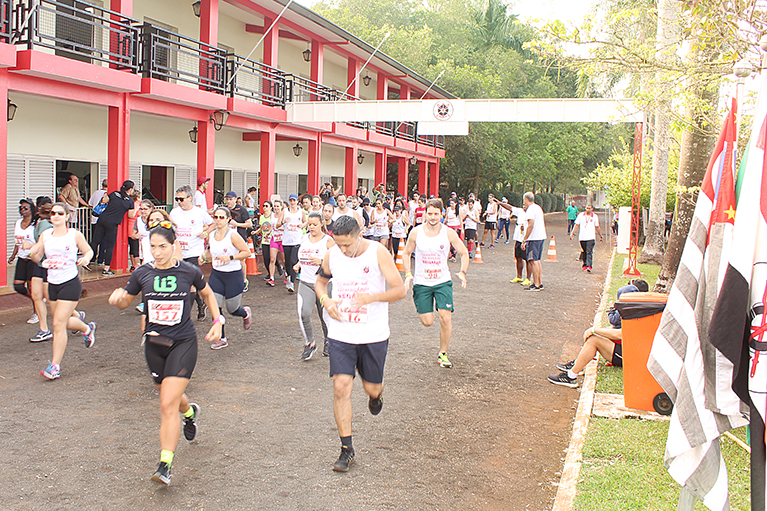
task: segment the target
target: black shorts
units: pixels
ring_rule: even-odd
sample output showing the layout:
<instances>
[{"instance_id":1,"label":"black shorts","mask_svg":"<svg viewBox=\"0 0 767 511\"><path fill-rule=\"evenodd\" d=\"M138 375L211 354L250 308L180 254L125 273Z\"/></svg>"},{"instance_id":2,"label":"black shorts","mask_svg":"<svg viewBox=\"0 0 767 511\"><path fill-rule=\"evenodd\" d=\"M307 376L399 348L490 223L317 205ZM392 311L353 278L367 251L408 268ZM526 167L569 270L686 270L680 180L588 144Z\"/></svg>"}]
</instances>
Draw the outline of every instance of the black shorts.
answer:
<instances>
[{"instance_id":1,"label":"black shorts","mask_svg":"<svg viewBox=\"0 0 767 511\"><path fill-rule=\"evenodd\" d=\"M383 383L384 366L388 348L388 340L367 344L354 344L346 343L332 339L328 339L329 347L329 365L331 377L337 374L343 374L355 376L355 368L363 380L375 384Z\"/></svg>"},{"instance_id":2,"label":"black shorts","mask_svg":"<svg viewBox=\"0 0 767 511\"><path fill-rule=\"evenodd\" d=\"M47 282L47 268L44 268L37 264L35 264L35 266L33 270L33 278L39 278L43 280L43 282Z\"/></svg>"},{"instance_id":3,"label":"black shorts","mask_svg":"<svg viewBox=\"0 0 767 511\"><path fill-rule=\"evenodd\" d=\"M486 221L485 224L485 230L497 230L496 223L497 222L490 221Z\"/></svg>"},{"instance_id":4,"label":"black shorts","mask_svg":"<svg viewBox=\"0 0 767 511\"><path fill-rule=\"evenodd\" d=\"M129 253L131 257L140 257L139 242L140 240L133 238L129 237L128 239L129 247Z\"/></svg>"},{"instance_id":5,"label":"black shorts","mask_svg":"<svg viewBox=\"0 0 767 511\"><path fill-rule=\"evenodd\" d=\"M195 266L199 267L199 261L198 257L191 257L189 258L185 258L183 259L184 261L194 265Z\"/></svg>"},{"instance_id":6,"label":"black shorts","mask_svg":"<svg viewBox=\"0 0 767 511\"><path fill-rule=\"evenodd\" d=\"M60 300L76 302L80 300L82 289L82 284L78 276L61 284L55 284L49 283L48 291L49 295L49 301L55 301Z\"/></svg>"},{"instance_id":7,"label":"black shorts","mask_svg":"<svg viewBox=\"0 0 767 511\"><path fill-rule=\"evenodd\" d=\"M526 250L521 248L521 242L517 241L515 243L515 252L514 254L516 259L521 260L526 260Z\"/></svg>"},{"instance_id":8,"label":"black shorts","mask_svg":"<svg viewBox=\"0 0 767 511\"><path fill-rule=\"evenodd\" d=\"M615 344L611 364L616 367L622 367L622 344Z\"/></svg>"},{"instance_id":9,"label":"black shorts","mask_svg":"<svg viewBox=\"0 0 767 511\"><path fill-rule=\"evenodd\" d=\"M196 364L197 356L197 337L173 341L163 336L146 336L145 344L145 357L154 382L159 385L165 377L178 377L190 379Z\"/></svg>"},{"instance_id":10,"label":"black shorts","mask_svg":"<svg viewBox=\"0 0 767 511\"><path fill-rule=\"evenodd\" d=\"M14 281L21 282L26 282L30 281L34 274L34 268L38 265L30 259L26 259L18 258L16 262L16 266L15 270Z\"/></svg>"},{"instance_id":11,"label":"black shorts","mask_svg":"<svg viewBox=\"0 0 767 511\"><path fill-rule=\"evenodd\" d=\"M477 233L476 229L472 229L466 228L464 229L465 239L467 241L472 240L476 240L476 233Z\"/></svg>"}]
</instances>

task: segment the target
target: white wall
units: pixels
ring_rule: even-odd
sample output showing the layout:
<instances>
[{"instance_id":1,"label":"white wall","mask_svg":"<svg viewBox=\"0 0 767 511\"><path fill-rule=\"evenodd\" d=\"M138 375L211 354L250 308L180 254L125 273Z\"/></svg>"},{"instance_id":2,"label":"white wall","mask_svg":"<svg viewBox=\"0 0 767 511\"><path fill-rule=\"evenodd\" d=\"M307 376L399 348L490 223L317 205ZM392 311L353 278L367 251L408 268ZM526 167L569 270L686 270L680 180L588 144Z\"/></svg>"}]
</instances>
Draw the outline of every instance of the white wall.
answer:
<instances>
[{"instance_id":1,"label":"white wall","mask_svg":"<svg viewBox=\"0 0 767 511\"><path fill-rule=\"evenodd\" d=\"M235 130L225 128L216 133L216 143L215 168L220 169L236 169L256 171L260 170L260 142L244 142L242 139L242 132Z\"/></svg>"},{"instance_id":2,"label":"white wall","mask_svg":"<svg viewBox=\"0 0 767 511\"><path fill-rule=\"evenodd\" d=\"M286 72L307 78L311 78L311 62L304 62L302 53L309 47L306 42L287 39L279 39L278 64L278 68Z\"/></svg>"},{"instance_id":3,"label":"white wall","mask_svg":"<svg viewBox=\"0 0 767 511\"><path fill-rule=\"evenodd\" d=\"M345 149L341 147L329 145L323 145L321 151L320 176L326 176L343 177L345 174Z\"/></svg>"},{"instance_id":4,"label":"white wall","mask_svg":"<svg viewBox=\"0 0 767 511\"><path fill-rule=\"evenodd\" d=\"M137 113L133 112L131 118L130 161L147 165L173 166L182 165L195 168L197 164L197 146L191 142L188 133L193 127L194 123L188 120L183 120Z\"/></svg>"},{"instance_id":5,"label":"white wall","mask_svg":"<svg viewBox=\"0 0 767 511\"><path fill-rule=\"evenodd\" d=\"M245 24L254 20L248 20L236 19L224 14L220 14L219 21L219 42L235 49L235 53L244 57L248 55L256 44L260 41L262 34L247 33L245 29ZM263 43L253 53L250 58L253 61L263 61Z\"/></svg>"},{"instance_id":6,"label":"white wall","mask_svg":"<svg viewBox=\"0 0 767 511\"><path fill-rule=\"evenodd\" d=\"M194 14L191 5L193 1L185 0L135 0L133 4L133 18L143 22L146 16L155 20L177 28L179 34L195 39L199 39L199 19Z\"/></svg>"}]
</instances>

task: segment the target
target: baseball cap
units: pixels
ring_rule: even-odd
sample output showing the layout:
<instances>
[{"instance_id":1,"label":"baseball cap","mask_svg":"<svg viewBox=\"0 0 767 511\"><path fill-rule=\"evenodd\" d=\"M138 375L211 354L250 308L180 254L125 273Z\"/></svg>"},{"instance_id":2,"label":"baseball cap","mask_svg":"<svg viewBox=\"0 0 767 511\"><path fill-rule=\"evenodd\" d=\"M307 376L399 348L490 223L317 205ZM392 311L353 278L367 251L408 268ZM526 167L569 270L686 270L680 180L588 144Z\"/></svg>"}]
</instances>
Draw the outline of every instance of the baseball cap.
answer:
<instances>
[{"instance_id":1,"label":"baseball cap","mask_svg":"<svg viewBox=\"0 0 767 511\"><path fill-rule=\"evenodd\" d=\"M206 177L198 177L197 181L197 185L198 187L202 185L204 183L210 181L210 178Z\"/></svg>"},{"instance_id":2,"label":"baseball cap","mask_svg":"<svg viewBox=\"0 0 767 511\"><path fill-rule=\"evenodd\" d=\"M230 191L225 194L225 197L230 198L236 198L237 196L236 192L232 191Z\"/></svg>"},{"instance_id":3,"label":"baseball cap","mask_svg":"<svg viewBox=\"0 0 767 511\"><path fill-rule=\"evenodd\" d=\"M298 200L298 195L294 193L289 195L289 200L294 200L292 199Z\"/></svg>"},{"instance_id":4,"label":"baseball cap","mask_svg":"<svg viewBox=\"0 0 767 511\"><path fill-rule=\"evenodd\" d=\"M35 203L32 199L28 198L24 198L19 201L19 203L20 205L26 203L34 207Z\"/></svg>"},{"instance_id":5,"label":"baseball cap","mask_svg":"<svg viewBox=\"0 0 767 511\"><path fill-rule=\"evenodd\" d=\"M509 200L505 197L502 197L502 201L503 203L507 203L508 201Z\"/></svg>"}]
</instances>

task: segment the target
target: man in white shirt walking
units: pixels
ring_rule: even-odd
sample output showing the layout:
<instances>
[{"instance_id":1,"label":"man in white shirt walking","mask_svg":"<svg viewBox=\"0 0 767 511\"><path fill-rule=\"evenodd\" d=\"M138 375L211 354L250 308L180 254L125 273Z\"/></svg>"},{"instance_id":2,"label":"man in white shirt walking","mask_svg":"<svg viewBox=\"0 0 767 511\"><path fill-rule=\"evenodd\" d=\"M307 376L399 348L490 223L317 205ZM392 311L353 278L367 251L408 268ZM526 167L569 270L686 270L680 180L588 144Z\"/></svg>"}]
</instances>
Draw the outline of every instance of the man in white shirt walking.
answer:
<instances>
[{"instance_id":1,"label":"man in white shirt walking","mask_svg":"<svg viewBox=\"0 0 767 511\"><path fill-rule=\"evenodd\" d=\"M579 214L575 221L573 229L570 235L572 241L576 231L579 231L579 240L582 250L581 256L583 265L582 270L590 273L592 271L593 257L593 252L596 240L596 234L598 233L600 237L600 241L603 241L603 236L600 229L598 217L594 213L592 204L586 206L585 211Z\"/></svg>"},{"instance_id":2,"label":"man in white shirt walking","mask_svg":"<svg viewBox=\"0 0 767 511\"><path fill-rule=\"evenodd\" d=\"M546 238L546 232L544 220L544 214L542 208L534 202L536 196L531 192L526 192L523 197L523 208L525 212L527 220L526 232L521 247L525 249L528 268L528 275L532 273L533 279L533 283L525 290L534 291L539 291L543 290L542 279L542 268L541 257L543 249L543 245Z\"/></svg>"}]
</instances>

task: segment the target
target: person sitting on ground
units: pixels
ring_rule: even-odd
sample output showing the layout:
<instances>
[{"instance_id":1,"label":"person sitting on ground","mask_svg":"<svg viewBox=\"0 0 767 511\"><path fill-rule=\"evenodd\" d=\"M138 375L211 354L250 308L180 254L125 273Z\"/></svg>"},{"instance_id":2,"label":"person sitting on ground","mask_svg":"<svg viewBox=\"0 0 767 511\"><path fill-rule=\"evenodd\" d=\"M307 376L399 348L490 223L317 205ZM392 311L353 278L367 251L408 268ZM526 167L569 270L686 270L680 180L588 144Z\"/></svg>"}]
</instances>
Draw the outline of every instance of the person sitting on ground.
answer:
<instances>
[{"instance_id":1,"label":"person sitting on ground","mask_svg":"<svg viewBox=\"0 0 767 511\"><path fill-rule=\"evenodd\" d=\"M608 319L613 328L589 328L583 333L584 345L576 359L563 364L556 364L556 368L562 372L557 375L551 375L546 378L553 384L576 388L578 384L577 377L598 352L610 363L616 367L622 367L622 337L620 313L612 306L608 312ZM649 288L647 282L641 279L632 279L629 284L618 289L617 294L618 301L623 293L630 292L647 292Z\"/></svg>"}]
</instances>

